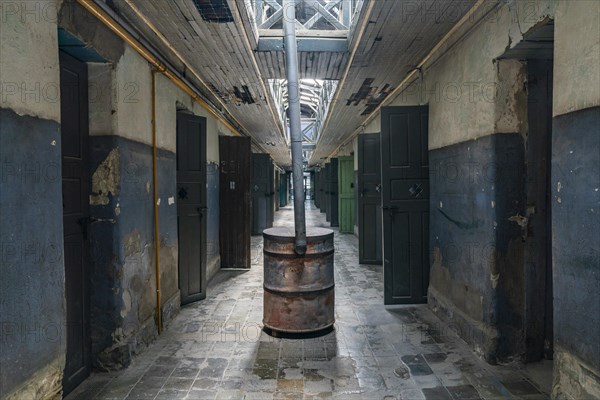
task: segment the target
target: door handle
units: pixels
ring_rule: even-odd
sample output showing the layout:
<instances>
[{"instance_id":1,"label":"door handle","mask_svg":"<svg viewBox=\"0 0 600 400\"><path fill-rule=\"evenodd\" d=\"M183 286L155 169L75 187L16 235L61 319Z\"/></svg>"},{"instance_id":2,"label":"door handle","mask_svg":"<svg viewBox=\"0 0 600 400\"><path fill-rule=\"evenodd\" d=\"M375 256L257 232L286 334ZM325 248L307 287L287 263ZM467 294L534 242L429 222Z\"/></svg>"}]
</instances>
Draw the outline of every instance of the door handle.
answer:
<instances>
[{"instance_id":1,"label":"door handle","mask_svg":"<svg viewBox=\"0 0 600 400\"><path fill-rule=\"evenodd\" d=\"M204 212L208 210L208 208L206 207L199 207L197 208L197 212L198 212L200 217L202 218L204 216Z\"/></svg>"}]
</instances>

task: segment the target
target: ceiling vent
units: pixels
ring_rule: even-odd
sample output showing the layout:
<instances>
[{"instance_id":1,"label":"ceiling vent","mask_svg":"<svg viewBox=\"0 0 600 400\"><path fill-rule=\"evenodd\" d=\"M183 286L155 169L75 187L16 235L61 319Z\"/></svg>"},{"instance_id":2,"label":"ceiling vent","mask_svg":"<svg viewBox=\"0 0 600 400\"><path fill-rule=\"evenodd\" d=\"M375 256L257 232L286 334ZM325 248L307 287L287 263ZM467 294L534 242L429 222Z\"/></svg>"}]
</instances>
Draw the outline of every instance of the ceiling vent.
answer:
<instances>
[{"instance_id":1,"label":"ceiling vent","mask_svg":"<svg viewBox=\"0 0 600 400\"><path fill-rule=\"evenodd\" d=\"M225 23L232 22L234 21L233 16L229 7L227 0L193 0L193 1L203 20L208 22Z\"/></svg>"}]
</instances>

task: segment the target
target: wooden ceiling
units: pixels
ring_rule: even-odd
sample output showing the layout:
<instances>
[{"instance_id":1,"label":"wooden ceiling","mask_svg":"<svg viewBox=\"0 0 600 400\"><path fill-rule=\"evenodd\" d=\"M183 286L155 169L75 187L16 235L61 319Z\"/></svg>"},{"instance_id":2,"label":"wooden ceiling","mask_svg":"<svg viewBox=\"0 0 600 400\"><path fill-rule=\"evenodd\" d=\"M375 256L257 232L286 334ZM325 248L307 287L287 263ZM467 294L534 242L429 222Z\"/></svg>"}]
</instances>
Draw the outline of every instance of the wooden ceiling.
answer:
<instances>
[{"instance_id":1,"label":"wooden ceiling","mask_svg":"<svg viewBox=\"0 0 600 400\"><path fill-rule=\"evenodd\" d=\"M253 138L256 147L270 153L277 164L283 167L291 165L289 152L281 123L277 120L277 112L267 85L267 79L285 78L285 57L282 51L257 52L258 36L245 9L244 0L226 0L231 12L230 18L223 18L218 22L207 21L200 13L194 0L112 0L113 8L138 28L143 35L159 49L178 53L185 62L184 70L199 77L204 90L219 103L218 107L227 111L238 125ZM325 126L311 160L312 165L328 156L356 130L383 99L397 87L405 76L414 69L439 41L472 7L476 0L366 0L348 44L349 52L302 52L299 56L301 78L341 80L334 103L329 111Z\"/></svg>"},{"instance_id":2,"label":"wooden ceiling","mask_svg":"<svg viewBox=\"0 0 600 400\"><path fill-rule=\"evenodd\" d=\"M329 156L356 131L381 102L400 84L405 76L414 69L442 38L471 8L475 4L475 0L461 0L381 1L375 0L371 14L356 51L345 80L340 83L336 97L329 111L328 119L310 163L317 164Z\"/></svg>"}]
</instances>

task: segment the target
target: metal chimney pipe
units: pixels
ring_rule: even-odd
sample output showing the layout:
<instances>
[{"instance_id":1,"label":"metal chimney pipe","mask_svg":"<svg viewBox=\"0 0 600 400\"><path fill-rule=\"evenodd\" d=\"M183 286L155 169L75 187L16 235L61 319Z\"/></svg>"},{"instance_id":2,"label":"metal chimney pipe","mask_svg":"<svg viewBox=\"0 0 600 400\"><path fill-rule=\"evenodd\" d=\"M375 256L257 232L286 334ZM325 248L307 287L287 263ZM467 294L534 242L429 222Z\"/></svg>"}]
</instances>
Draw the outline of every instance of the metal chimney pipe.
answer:
<instances>
[{"instance_id":1,"label":"metal chimney pipe","mask_svg":"<svg viewBox=\"0 0 600 400\"><path fill-rule=\"evenodd\" d=\"M294 185L294 206L295 228L295 252L299 255L305 255L307 246L306 235L305 206L305 197L303 179L303 155L302 143L300 95L298 73L298 62L295 21L295 0L283 0L283 12L284 41L286 60L286 66L288 90L288 100L291 143L291 149Z\"/></svg>"}]
</instances>

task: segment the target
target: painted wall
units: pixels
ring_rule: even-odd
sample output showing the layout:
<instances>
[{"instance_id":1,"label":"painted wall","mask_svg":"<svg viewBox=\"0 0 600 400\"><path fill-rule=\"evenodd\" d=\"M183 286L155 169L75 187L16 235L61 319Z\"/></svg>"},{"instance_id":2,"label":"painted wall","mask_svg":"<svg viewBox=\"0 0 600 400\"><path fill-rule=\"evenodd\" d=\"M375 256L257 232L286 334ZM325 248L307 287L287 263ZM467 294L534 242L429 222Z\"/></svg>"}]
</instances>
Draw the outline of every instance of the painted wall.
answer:
<instances>
[{"instance_id":1,"label":"painted wall","mask_svg":"<svg viewBox=\"0 0 600 400\"><path fill-rule=\"evenodd\" d=\"M445 55L435 57L425 66L422 76L409 84L390 105L430 104L429 136L431 179L431 264L430 305L439 313L467 328L460 332L488 362L507 361L520 354L525 345L521 330L524 314L523 250L521 240L526 193L520 177L527 141L526 92L524 64L516 61L497 59L508 49L517 45L529 30L551 19L555 20L553 162L552 166L555 348L555 398L581 398L599 396L600 349L596 338L600 333L598 250L588 239L598 236L598 123L600 91L600 3L593 1L540 1L510 2L489 15L455 45L445 49ZM378 114L365 128L365 132L381 131Z\"/></svg>"},{"instance_id":2,"label":"painted wall","mask_svg":"<svg viewBox=\"0 0 600 400\"><path fill-rule=\"evenodd\" d=\"M97 221L92 224L91 237L96 253L93 279L95 283L92 294L92 318L93 352L98 368L120 368L128 365L134 355L156 337L155 309L156 305L153 212L153 204L151 98L152 73L149 64L130 47L124 44L122 53L110 64L90 65L90 86L99 88L90 104L90 126L94 177L91 197L92 213ZM156 74L156 129L158 150L159 230L162 307L164 326L168 323L179 310L176 186L176 120L179 109L207 118L207 196L209 211L207 226L207 266L209 279L214 275L219 264L218 237L218 136L220 132L229 133L216 119L164 76ZM97 33L106 29L97 23L97 30L89 29L71 31L106 57L115 56L106 47L109 42ZM81 29L66 20L65 29Z\"/></svg>"},{"instance_id":3,"label":"painted wall","mask_svg":"<svg viewBox=\"0 0 600 400\"><path fill-rule=\"evenodd\" d=\"M0 120L0 177L1 181L0 212L0 235L2 247L0 316L2 314L0 364L12 368L2 368L0 375L0 397L14 399L60 397L66 348L62 210L59 53L57 31L58 25L93 47L108 63L88 63L91 184L90 206L93 222L90 227L91 267L91 329L93 358L96 367L112 369L128 365L132 357L156 337L155 310L156 305L152 186L151 71L147 62L76 4L51 0L37 2L33 12L22 2L3 2L0 6ZM159 243L163 322L167 325L179 309L177 258L176 177L176 114L181 108L207 118L208 221L208 257L209 279L216 271L219 264L218 237L219 212L218 165L218 136L233 134L182 91L159 74L157 78L157 118L159 217Z\"/></svg>"},{"instance_id":4,"label":"painted wall","mask_svg":"<svg viewBox=\"0 0 600 400\"><path fill-rule=\"evenodd\" d=\"M554 115L552 153L552 204L554 315L555 354L554 397L558 399L569 398L600 398L600 342L596 338L600 337L600 250L597 245L600 234L600 178L598 174L600 160L600 3L596 1L562 1L556 9L554 83L553 111Z\"/></svg>"},{"instance_id":5,"label":"painted wall","mask_svg":"<svg viewBox=\"0 0 600 400\"><path fill-rule=\"evenodd\" d=\"M42 1L36 4L47 9L48 18L41 18L40 13L22 14L24 3L6 2L0 5L0 124L0 296L0 397L10 399L52 397L61 391L66 347L65 335L64 270L63 252L59 68L57 46L56 17L55 1Z\"/></svg>"}]
</instances>

